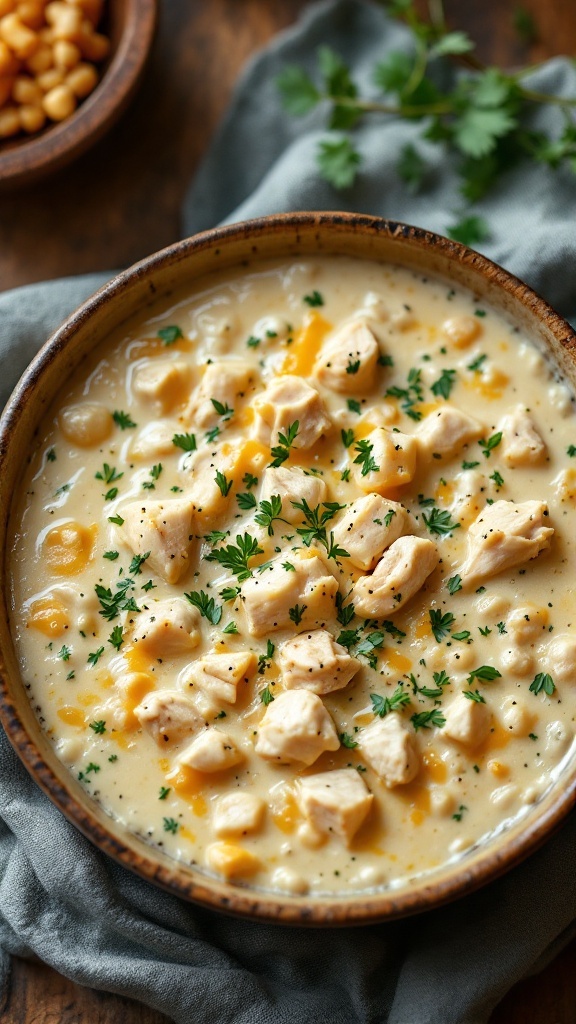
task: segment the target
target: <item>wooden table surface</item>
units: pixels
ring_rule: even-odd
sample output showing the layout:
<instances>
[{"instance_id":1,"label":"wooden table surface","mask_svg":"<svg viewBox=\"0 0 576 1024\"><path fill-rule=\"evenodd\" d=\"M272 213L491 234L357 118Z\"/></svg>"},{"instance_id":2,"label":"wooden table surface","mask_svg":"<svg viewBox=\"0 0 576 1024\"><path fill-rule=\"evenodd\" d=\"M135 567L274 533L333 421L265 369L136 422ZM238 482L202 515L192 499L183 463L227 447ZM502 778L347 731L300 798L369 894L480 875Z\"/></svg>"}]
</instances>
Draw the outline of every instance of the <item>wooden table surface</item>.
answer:
<instances>
[{"instance_id":1,"label":"wooden table surface","mask_svg":"<svg viewBox=\"0 0 576 1024\"><path fill-rule=\"evenodd\" d=\"M293 22L308 0L164 0L159 33L146 80L132 108L104 141L60 175L30 189L0 196L0 290L49 278L127 265L180 237L179 210L190 177L206 149L239 72L248 57L275 32ZM15 1024L164 1024L166 1017L126 999L89 990L70 982L45 965L15 960L10 984L0 1007L1 1020ZM446 8L451 25L469 30L479 45L479 57L508 66L540 60L559 53L576 54L576 3L572 0L523 0L522 8L534 14L538 30L537 39L528 46L520 41L513 26L518 0L486 0L464 3L448 0ZM574 942L541 975L517 985L494 1012L490 1024L576 1024L576 946Z\"/></svg>"}]
</instances>

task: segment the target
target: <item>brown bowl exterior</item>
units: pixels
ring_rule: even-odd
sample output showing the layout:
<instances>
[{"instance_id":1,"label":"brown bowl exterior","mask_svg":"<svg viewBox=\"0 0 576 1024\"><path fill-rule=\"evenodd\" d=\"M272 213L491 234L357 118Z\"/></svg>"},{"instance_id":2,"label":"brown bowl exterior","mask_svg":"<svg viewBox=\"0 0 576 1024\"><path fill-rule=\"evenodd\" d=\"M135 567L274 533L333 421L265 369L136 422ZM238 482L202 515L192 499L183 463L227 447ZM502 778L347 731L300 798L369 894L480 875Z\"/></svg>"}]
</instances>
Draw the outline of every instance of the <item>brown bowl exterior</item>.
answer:
<instances>
[{"instance_id":1,"label":"brown bowl exterior","mask_svg":"<svg viewBox=\"0 0 576 1024\"><path fill-rule=\"evenodd\" d=\"M173 860L126 831L96 805L57 758L32 710L20 674L9 625L8 530L13 496L18 493L24 454L34 451L39 425L64 380L78 367L86 353L138 310L212 270L255 263L267 258L338 254L400 264L468 288L512 320L555 360L576 389L576 335L565 321L523 283L487 259L461 245L420 229L367 216L337 213L298 213L270 217L209 231L176 244L148 258L116 277L71 315L41 350L18 384L0 422L0 561L4 568L0 602L0 720L26 768L65 816L102 850L133 871L178 896L230 913L289 924L326 926L374 923L430 909L473 891L513 867L545 841L561 824L576 801L576 763L571 767L528 817L483 847L473 848L458 862L399 892L384 890L338 897L295 897L227 884Z\"/></svg>"},{"instance_id":2,"label":"brown bowl exterior","mask_svg":"<svg viewBox=\"0 0 576 1024\"><path fill-rule=\"evenodd\" d=\"M37 136L17 139L0 143L0 190L27 185L63 167L89 148L104 135L126 109L138 86L152 46L158 15L158 0L107 0L108 9L106 31L112 42L111 54L102 70L102 78L93 93L79 105L75 113L65 121L45 127Z\"/></svg>"}]
</instances>

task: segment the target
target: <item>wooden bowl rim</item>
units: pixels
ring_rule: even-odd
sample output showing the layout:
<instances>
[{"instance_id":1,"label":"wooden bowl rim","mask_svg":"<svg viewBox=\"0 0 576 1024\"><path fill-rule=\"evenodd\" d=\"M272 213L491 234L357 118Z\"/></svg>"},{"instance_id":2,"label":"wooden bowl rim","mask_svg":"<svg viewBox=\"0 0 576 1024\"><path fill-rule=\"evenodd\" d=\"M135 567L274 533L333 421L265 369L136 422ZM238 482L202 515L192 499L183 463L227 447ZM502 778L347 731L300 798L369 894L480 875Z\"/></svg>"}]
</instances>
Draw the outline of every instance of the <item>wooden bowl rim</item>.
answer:
<instances>
[{"instance_id":1,"label":"wooden bowl rim","mask_svg":"<svg viewBox=\"0 0 576 1024\"><path fill-rule=\"evenodd\" d=\"M88 793L84 803L66 783L73 780L70 771L62 764L62 779L50 768L27 730L9 691L7 664L0 644L0 720L15 751L30 774L63 814L94 844L125 867L173 894L212 909L258 920L292 925L335 926L370 924L431 910L471 893L510 870L538 848L559 829L576 801L576 764L562 785L556 783L553 793L544 799L540 812L515 830L515 834L487 844L485 853L475 851L475 862L467 865L466 858L438 871L443 875L403 889L353 893L348 896L295 896L240 887L194 871L190 866L167 858L131 835L132 841L143 848L136 850L114 836L91 812ZM528 286L486 257L456 242L420 228L367 215L335 212L307 212L273 215L209 230L174 244L146 258L116 276L73 312L45 343L18 382L0 420L0 476L9 455L10 438L46 367L59 356L78 328L124 293L136 280L148 280L153 291L153 275L161 268L179 263L190 254L204 250L218 255L227 242L250 241L254 243L266 236L302 229L327 234L335 239L340 235L383 235L428 252L436 251L451 261L461 262L516 299L545 326L576 363L576 335L571 326ZM17 682L27 700L20 676Z\"/></svg>"},{"instance_id":2,"label":"wooden bowl rim","mask_svg":"<svg viewBox=\"0 0 576 1024\"><path fill-rule=\"evenodd\" d=\"M11 147L5 150L0 149L0 188L24 185L64 165L98 141L125 109L133 96L150 52L157 24L159 0L127 0L126 22L114 53L94 91L80 103L73 115L61 122L47 125L37 137L17 137Z\"/></svg>"}]
</instances>

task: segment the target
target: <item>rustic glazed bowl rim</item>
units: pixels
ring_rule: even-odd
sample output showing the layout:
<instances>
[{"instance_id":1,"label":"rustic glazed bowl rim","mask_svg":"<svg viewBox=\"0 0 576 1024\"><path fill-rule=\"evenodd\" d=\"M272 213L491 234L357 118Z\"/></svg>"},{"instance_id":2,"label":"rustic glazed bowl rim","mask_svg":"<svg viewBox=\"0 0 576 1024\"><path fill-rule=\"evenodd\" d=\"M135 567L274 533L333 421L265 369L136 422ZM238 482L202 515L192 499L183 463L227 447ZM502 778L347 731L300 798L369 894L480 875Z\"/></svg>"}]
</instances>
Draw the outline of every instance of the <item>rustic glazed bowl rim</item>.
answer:
<instances>
[{"instance_id":1,"label":"rustic glazed bowl rim","mask_svg":"<svg viewBox=\"0 0 576 1024\"><path fill-rule=\"evenodd\" d=\"M113 55L94 91L80 103L75 112L64 121L46 126L37 136L14 139L11 147L0 151L0 187L15 186L31 181L63 165L100 139L127 106L136 88L151 48L158 16L158 0L129 0L126 22Z\"/></svg>"},{"instance_id":2,"label":"rustic glazed bowl rim","mask_svg":"<svg viewBox=\"0 0 576 1024\"><path fill-rule=\"evenodd\" d=\"M470 893L508 871L544 843L560 827L576 801L576 766L572 766L563 785L557 782L538 810L511 832L491 840L468 863L466 857L402 889L384 889L340 895L299 897L233 885L211 877L165 856L124 830L125 841L98 819L90 797L79 793L68 769L63 764L60 776L49 766L22 719L17 701L12 698L4 650L0 645L0 720L14 749L33 778L68 819L101 850L137 874L176 895L208 907L233 914L288 924L325 926L375 923L432 909ZM259 240L283 234L288 255L288 233L311 233L338 248L337 238L357 236L382 237L431 255L435 252L452 263L461 263L522 306L537 324L543 325L574 364L576 360L576 333L541 297L497 264L461 244L420 228L365 215L335 212L279 214L213 229L176 243L144 259L113 278L69 316L44 345L18 382L0 420L0 479L4 473L11 446L10 437L23 415L27 400L49 366L64 350L77 331L97 313L120 299L136 281L145 282L154 294L154 275L163 268L176 265L194 253L207 252L217 256L231 243L252 243L248 256L257 252ZM28 701L20 676L16 686ZM329 255L331 248L317 248Z\"/></svg>"}]
</instances>

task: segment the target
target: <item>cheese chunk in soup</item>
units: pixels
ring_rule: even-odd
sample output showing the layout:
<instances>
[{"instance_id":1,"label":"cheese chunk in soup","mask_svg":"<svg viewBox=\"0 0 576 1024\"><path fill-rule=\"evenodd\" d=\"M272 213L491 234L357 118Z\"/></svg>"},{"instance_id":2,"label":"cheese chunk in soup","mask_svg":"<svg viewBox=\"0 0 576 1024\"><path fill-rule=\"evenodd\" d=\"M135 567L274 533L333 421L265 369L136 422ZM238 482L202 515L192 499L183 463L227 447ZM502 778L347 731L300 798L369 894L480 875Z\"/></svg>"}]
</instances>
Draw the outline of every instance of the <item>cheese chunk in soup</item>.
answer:
<instances>
[{"instance_id":1,"label":"cheese chunk in soup","mask_svg":"<svg viewBox=\"0 0 576 1024\"><path fill-rule=\"evenodd\" d=\"M573 571L576 555L576 419L572 394L558 372L515 328L468 294L401 268L335 257L255 265L207 278L116 330L69 380L43 424L12 518L12 627L29 697L56 751L87 795L132 832L174 857L233 883L296 893L353 893L371 886L406 887L525 817L558 778L574 750L576 647Z\"/></svg>"}]
</instances>

